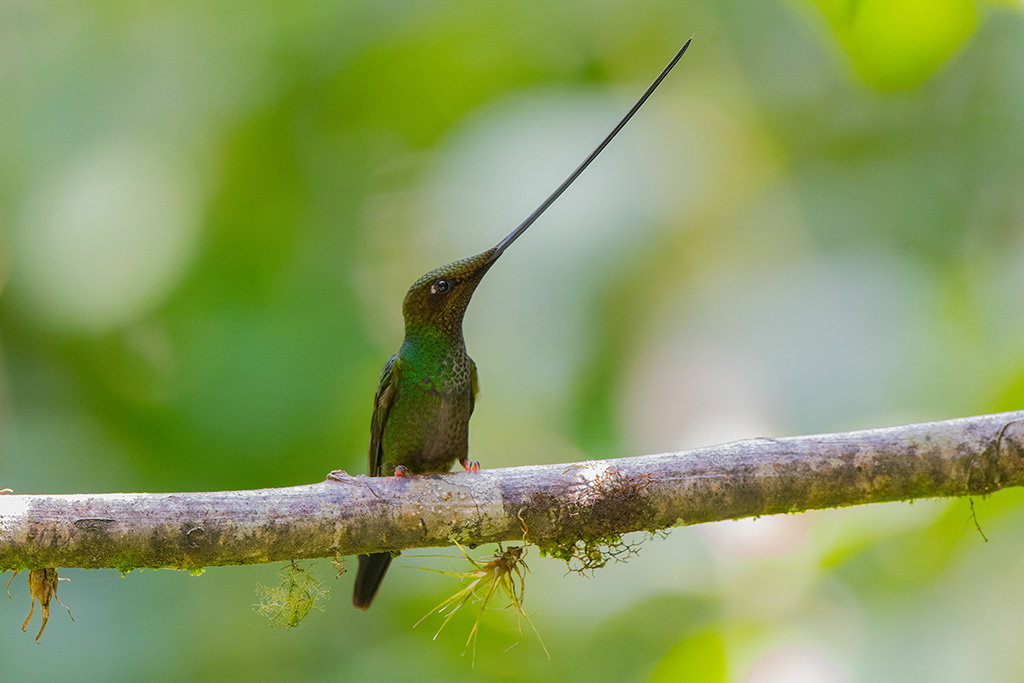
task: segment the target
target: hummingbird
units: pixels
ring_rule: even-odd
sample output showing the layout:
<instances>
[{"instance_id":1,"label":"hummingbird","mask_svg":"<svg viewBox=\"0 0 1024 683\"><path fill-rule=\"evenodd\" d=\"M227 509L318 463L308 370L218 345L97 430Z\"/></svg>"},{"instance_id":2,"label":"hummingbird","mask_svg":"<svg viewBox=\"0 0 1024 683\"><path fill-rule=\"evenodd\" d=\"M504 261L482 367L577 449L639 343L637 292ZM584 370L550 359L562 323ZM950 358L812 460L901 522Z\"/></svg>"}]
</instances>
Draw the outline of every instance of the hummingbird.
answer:
<instances>
[{"instance_id":1,"label":"hummingbird","mask_svg":"<svg viewBox=\"0 0 1024 683\"><path fill-rule=\"evenodd\" d=\"M369 476L400 476L447 472L457 460L467 471L479 470L479 462L468 460L468 427L478 392L478 368L467 352L462 329L464 315L478 284L504 251L568 188L634 115L688 49L692 36L609 134L540 206L495 246L479 254L431 270L416 281L407 292L402 307L406 335L400 349L383 366L374 400L369 442L368 469ZM353 606L363 610L369 609L394 556L389 552L360 555L353 593Z\"/></svg>"}]
</instances>

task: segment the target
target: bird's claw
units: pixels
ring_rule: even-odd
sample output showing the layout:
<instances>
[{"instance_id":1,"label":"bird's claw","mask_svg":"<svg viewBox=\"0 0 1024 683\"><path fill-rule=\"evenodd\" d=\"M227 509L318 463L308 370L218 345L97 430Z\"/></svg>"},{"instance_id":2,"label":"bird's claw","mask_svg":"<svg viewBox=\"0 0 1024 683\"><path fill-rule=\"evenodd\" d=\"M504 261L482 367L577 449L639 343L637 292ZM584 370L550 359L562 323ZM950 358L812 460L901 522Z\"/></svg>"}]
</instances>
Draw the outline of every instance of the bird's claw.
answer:
<instances>
[{"instance_id":1,"label":"bird's claw","mask_svg":"<svg viewBox=\"0 0 1024 683\"><path fill-rule=\"evenodd\" d=\"M480 461L472 461L468 460L461 460L460 463L466 471L471 471L475 472L480 470Z\"/></svg>"}]
</instances>

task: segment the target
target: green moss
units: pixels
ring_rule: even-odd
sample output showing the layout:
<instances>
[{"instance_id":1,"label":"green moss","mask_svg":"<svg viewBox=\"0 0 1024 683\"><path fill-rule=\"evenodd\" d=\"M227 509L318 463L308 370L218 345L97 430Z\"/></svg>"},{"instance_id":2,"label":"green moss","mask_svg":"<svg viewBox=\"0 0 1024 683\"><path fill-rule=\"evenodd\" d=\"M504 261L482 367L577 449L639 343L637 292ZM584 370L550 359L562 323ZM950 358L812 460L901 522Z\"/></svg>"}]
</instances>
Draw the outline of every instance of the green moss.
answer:
<instances>
[{"instance_id":1,"label":"green moss","mask_svg":"<svg viewBox=\"0 0 1024 683\"><path fill-rule=\"evenodd\" d=\"M624 542L621 534L607 534L591 538L578 538L572 541L564 541L545 546L539 546L541 555L553 557L564 561L570 570L578 573L591 572L604 567L610 561L623 562L639 553L640 544Z\"/></svg>"},{"instance_id":2,"label":"green moss","mask_svg":"<svg viewBox=\"0 0 1024 683\"><path fill-rule=\"evenodd\" d=\"M610 561L624 561L639 552L639 544L623 541L622 530L646 529L651 535L663 526L654 523L656 515L647 495L652 479L646 474L630 476L613 466L589 463L578 467L581 485L574 489L572 498L560 512L555 526L563 540L538 545L542 555L564 560L571 571L581 572L592 571L603 567Z\"/></svg>"},{"instance_id":3,"label":"green moss","mask_svg":"<svg viewBox=\"0 0 1024 683\"><path fill-rule=\"evenodd\" d=\"M300 567L294 562L290 562L279 575L282 580L279 585L273 587L261 585L256 589L261 601L253 607L255 611L268 619L273 628L283 627L294 628L306 617L311 609L324 610L317 603L329 596L329 592L320 581L305 568Z\"/></svg>"},{"instance_id":4,"label":"green moss","mask_svg":"<svg viewBox=\"0 0 1024 683\"><path fill-rule=\"evenodd\" d=\"M113 558L110 566L120 572L122 576L126 576L132 570L140 567L141 559L137 553L131 551L127 551Z\"/></svg>"}]
</instances>

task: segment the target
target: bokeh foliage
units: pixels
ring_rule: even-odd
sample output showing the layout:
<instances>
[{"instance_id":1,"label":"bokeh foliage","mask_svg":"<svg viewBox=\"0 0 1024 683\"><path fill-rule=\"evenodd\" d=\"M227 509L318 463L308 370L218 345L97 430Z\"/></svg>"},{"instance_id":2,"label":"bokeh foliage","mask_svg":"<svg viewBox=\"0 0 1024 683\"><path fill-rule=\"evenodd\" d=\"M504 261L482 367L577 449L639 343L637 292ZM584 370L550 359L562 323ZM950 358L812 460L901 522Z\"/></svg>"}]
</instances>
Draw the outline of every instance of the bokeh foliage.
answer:
<instances>
[{"instance_id":1,"label":"bokeh foliage","mask_svg":"<svg viewBox=\"0 0 1024 683\"><path fill-rule=\"evenodd\" d=\"M21 492L174 491L279 486L316 481L333 467L361 472L376 373L401 340L400 298L413 279L436 265L484 250L517 223L590 149L686 37L697 35L683 63L603 158L491 271L469 310L465 334L483 383L470 447L486 467L654 452L739 438L818 432L1022 408L1024 394L1024 29L1020 2L857 0L594 3L376 3L14 2L0 4L0 485ZM375 607L365 615L348 607L349 582L324 561L318 570L335 597L294 630L273 630L250 609L256 584L274 584L279 567L213 569L202 575L63 571L62 595L78 622L52 618L39 648L18 632L20 605L0 618L0 661L9 680L333 680L381 678L633 680L1014 680L1024 676L1016 645L1024 614L1021 493L1007 492L974 503L989 544L977 534L967 501L891 505L678 530L587 582L531 554L525 604L553 657L527 636L517 648L513 615L495 610L482 624L475 672L469 668L457 619L436 642L410 625L456 587L413 565L465 570L458 557L397 561Z\"/></svg>"}]
</instances>

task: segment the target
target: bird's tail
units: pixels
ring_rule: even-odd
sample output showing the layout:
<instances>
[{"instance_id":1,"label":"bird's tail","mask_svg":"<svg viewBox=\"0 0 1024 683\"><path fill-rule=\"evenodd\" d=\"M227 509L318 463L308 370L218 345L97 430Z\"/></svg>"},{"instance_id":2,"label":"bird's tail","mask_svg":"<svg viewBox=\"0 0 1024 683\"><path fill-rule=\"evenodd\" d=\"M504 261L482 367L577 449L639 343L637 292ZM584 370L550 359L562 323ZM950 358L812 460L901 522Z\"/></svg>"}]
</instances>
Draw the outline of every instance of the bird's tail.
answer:
<instances>
[{"instance_id":1,"label":"bird's tail","mask_svg":"<svg viewBox=\"0 0 1024 683\"><path fill-rule=\"evenodd\" d=\"M393 557L390 553L374 553L374 554L358 556L358 567L355 580L353 594L353 606L366 611L370 606L385 576Z\"/></svg>"}]
</instances>

